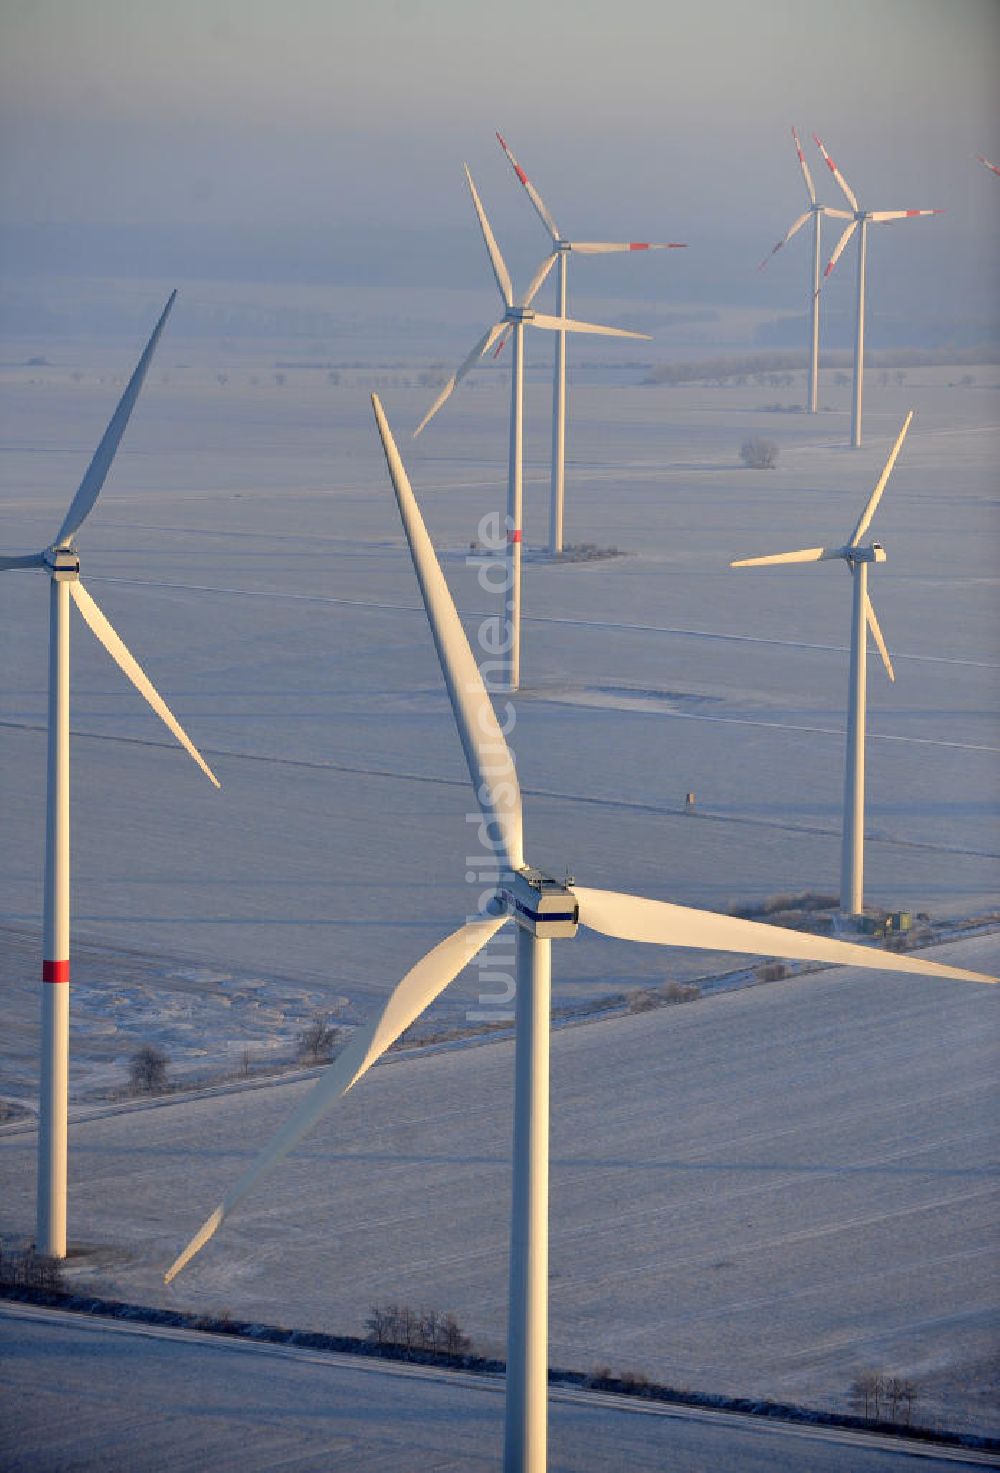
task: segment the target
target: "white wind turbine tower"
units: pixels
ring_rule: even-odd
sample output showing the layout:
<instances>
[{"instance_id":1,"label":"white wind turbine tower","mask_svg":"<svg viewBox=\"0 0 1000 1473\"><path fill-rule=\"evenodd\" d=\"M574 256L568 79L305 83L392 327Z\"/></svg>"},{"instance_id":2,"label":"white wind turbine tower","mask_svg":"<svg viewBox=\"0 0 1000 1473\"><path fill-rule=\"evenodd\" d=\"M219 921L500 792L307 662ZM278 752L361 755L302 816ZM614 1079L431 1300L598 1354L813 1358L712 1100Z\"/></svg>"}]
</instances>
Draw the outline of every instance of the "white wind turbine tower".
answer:
<instances>
[{"instance_id":1,"label":"white wind turbine tower","mask_svg":"<svg viewBox=\"0 0 1000 1473\"><path fill-rule=\"evenodd\" d=\"M418 436L462 379L509 327L513 334L507 515L507 564L505 584L505 625L503 649L507 667L506 688L517 692L520 682L520 624L523 476L523 331L525 324L560 332L568 330L617 337L639 339L648 335L537 313L530 305L556 260L552 254L540 266L520 303L514 301L511 278L484 211L467 165L466 177L504 309L503 316L489 328L445 386L413 434Z\"/></svg>"},{"instance_id":2,"label":"white wind turbine tower","mask_svg":"<svg viewBox=\"0 0 1000 1473\"><path fill-rule=\"evenodd\" d=\"M853 585L842 843L840 903L842 912L855 917L863 912L863 882L866 706L867 684L867 633L870 628L890 682L895 679L886 644L867 589L868 565L886 561L885 549L876 541L865 547L860 544L871 522L914 415L910 410L872 492L847 543L841 547L807 549L734 561L729 566L736 567L809 563L827 560L843 560L852 576Z\"/></svg>"},{"instance_id":3,"label":"white wind turbine tower","mask_svg":"<svg viewBox=\"0 0 1000 1473\"><path fill-rule=\"evenodd\" d=\"M785 235L772 249L770 255L761 262L757 270L763 270L771 259L802 227L811 216L813 220L813 261L810 336L810 360L807 405L808 413L818 413L819 321L821 278L821 220L823 215L846 219L852 218L847 212L818 204L812 177L796 130L793 126L791 130L810 205L791 225Z\"/></svg>"},{"instance_id":4,"label":"white wind turbine tower","mask_svg":"<svg viewBox=\"0 0 1000 1473\"><path fill-rule=\"evenodd\" d=\"M831 962L980 982L996 980L980 974L705 911L557 881L524 862L521 799L513 758L506 744L378 399L373 404L396 497L483 823L481 829L492 846L497 889L489 905L428 952L401 980L374 1021L358 1030L293 1115L240 1178L167 1271L168 1284L263 1177L310 1131L337 1098L347 1092L509 919L517 925L517 969L512 1200L505 1445L505 1473L542 1473L546 1464L550 964L551 939L574 937L579 923L611 937L663 945Z\"/></svg>"},{"instance_id":5,"label":"white wind turbine tower","mask_svg":"<svg viewBox=\"0 0 1000 1473\"><path fill-rule=\"evenodd\" d=\"M36 1251L57 1259L66 1257L66 1226L70 907L69 675L71 598L98 641L217 788L219 782L80 580L80 562L74 539L97 500L120 443L177 292L172 293L52 543L41 553L0 557L0 570L41 569L48 573L50 584L45 871L43 901L42 1039L37 1191Z\"/></svg>"},{"instance_id":6,"label":"white wind turbine tower","mask_svg":"<svg viewBox=\"0 0 1000 1473\"><path fill-rule=\"evenodd\" d=\"M580 254L604 254L685 248L686 243L602 242L571 241L562 237L551 214L501 134L497 132L497 139L551 238L552 250L550 261L558 260L557 299L558 316L566 316L568 255L571 251ZM566 348L565 329L557 332L554 361L550 533L550 554L555 556L562 552L563 545L565 470L566 384Z\"/></svg>"},{"instance_id":7,"label":"white wind turbine tower","mask_svg":"<svg viewBox=\"0 0 1000 1473\"><path fill-rule=\"evenodd\" d=\"M852 402L851 444L854 449L861 445L864 350L867 239L869 222L878 223L913 217L936 215L943 212L936 209L918 209L873 211L862 209L855 195L837 166L830 157L818 136L814 134L814 140L830 170L851 206L853 217L843 232L825 269L824 276L829 276L855 230L859 229L858 252L856 324Z\"/></svg>"}]
</instances>

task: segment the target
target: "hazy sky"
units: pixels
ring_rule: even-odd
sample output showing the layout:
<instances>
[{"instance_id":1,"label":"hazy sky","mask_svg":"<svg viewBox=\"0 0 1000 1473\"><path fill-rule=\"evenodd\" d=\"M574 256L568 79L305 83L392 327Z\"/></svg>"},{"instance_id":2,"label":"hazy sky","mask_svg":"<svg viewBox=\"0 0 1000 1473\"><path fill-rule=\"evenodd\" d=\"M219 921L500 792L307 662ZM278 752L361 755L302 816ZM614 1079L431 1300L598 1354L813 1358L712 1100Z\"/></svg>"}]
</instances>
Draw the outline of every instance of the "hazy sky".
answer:
<instances>
[{"instance_id":1,"label":"hazy sky","mask_svg":"<svg viewBox=\"0 0 1000 1473\"><path fill-rule=\"evenodd\" d=\"M941 206L947 222L899 226L901 270L924 251L937 270L979 270L975 235L995 237L1000 181L973 162L977 151L1000 157L1000 4L995 0L707 0L683 6L660 0L517 0L500 5L460 0L0 0L0 214L8 226L73 225L197 227L217 243L231 227L253 227L278 266L282 240L319 253L341 233L424 232L436 239L469 239L471 215L460 175L468 158L502 239L529 240L536 227L493 140L496 127L506 133L567 233L683 238L718 262L759 259L798 212L803 196L788 129L819 132L864 202L879 207ZM841 201L810 143L817 181L831 203ZM184 237L197 275L197 233ZM933 246L912 239L922 229L935 231ZM8 270L24 263L8 248ZM375 250L372 270L387 269Z\"/></svg>"}]
</instances>

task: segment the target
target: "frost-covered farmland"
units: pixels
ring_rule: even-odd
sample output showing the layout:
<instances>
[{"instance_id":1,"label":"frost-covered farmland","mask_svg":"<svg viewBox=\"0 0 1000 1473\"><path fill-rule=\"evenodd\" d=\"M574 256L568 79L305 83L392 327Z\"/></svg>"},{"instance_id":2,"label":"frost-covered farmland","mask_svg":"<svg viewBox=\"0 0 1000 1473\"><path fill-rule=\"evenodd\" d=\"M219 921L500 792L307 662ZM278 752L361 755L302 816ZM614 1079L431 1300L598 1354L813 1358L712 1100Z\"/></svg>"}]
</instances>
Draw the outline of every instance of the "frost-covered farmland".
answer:
<instances>
[{"instance_id":1,"label":"frost-covered farmland","mask_svg":"<svg viewBox=\"0 0 1000 1473\"><path fill-rule=\"evenodd\" d=\"M74 1089L118 1075L139 1037L224 1063L323 1005L357 1017L476 902L468 783L367 408L367 374L230 372L223 385L198 346L165 342L106 491L81 539L84 579L223 778L215 794L86 637L74 639L74 938L90 946L74 1041ZM729 557L845 538L909 406L917 416L873 529L890 554L871 588L899 673L893 688L871 669L867 894L877 903L961 918L993 907L997 890L996 391L949 388L947 368L912 371L908 386L870 389L863 450L846 449L846 402L815 419L763 410L771 390L576 385L570 443L568 538L626 550L618 560L525 568L524 678L514 731L532 859L589 883L713 906L772 893L836 889L848 612L847 581L838 567L730 572ZM694 1385L841 1402L853 1371L877 1361L913 1372L944 1421L979 1423L984 1360L996 1334L986 1289L990 1115L984 1050L995 1035L991 996L973 989L837 979L827 974L558 1035L555 1053L553 1360L586 1365L603 1359ZM480 1340L502 1339L510 1049L501 1044L387 1066L175 1290L179 1302L358 1329L373 1297L396 1294L454 1309ZM90 1120L71 1139L71 1237L115 1248L103 1285L145 1297L246 1146L284 1115L298 1085ZM31 1101L43 820L46 586L34 574L0 578L3 923L10 937L2 1092ZM134 356L132 344L100 356L99 384L88 347L46 348L49 367L5 372L3 550L32 550L53 534ZM497 606L463 556L482 516L503 504L506 399L500 370L454 400L415 445L406 441L431 391L383 384L383 398L471 632ZM556 1000L576 1000L714 968L721 961L581 937L555 954ZM540 543L546 526L547 393L537 380L530 390L526 538ZM3 1140L5 1228L31 1231L31 1136ZM745 470L737 448L753 432L780 443L776 471ZM438 1007L451 1017L479 1009L480 980L467 973ZM132 975L111 1006L101 991L101 958L111 955ZM955 959L996 970L993 941L958 945Z\"/></svg>"},{"instance_id":2,"label":"frost-covered farmland","mask_svg":"<svg viewBox=\"0 0 1000 1473\"><path fill-rule=\"evenodd\" d=\"M889 1368L916 1381L922 1418L952 1425L991 1426L996 1334L996 995L993 989L831 970L701 1002L556 1032L553 1039L551 1361L558 1366L636 1369L673 1384L844 1408L851 1379L864 1368ZM309 1085L290 1083L93 1117L72 1130L70 1206L74 1239L98 1250L71 1274L113 1296L361 1334L372 1302L391 1300L451 1310L484 1349L503 1350L513 1045L502 1042L387 1063L358 1085L292 1160L250 1199L169 1291L160 1282L166 1264ZM2 1140L0 1185L9 1229L31 1229L33 1133L25 1129ZM937 949L939 958L996 972L1000 947L992 936ZM569 965L574 947L564 942L557 953Z\"/></svg>"},{"instance_id":3,"label":"frost-covered farmland","mask_svg":"<svg viewBox=\"0 0 1000 1473\"><path fill-rule=\"evenodd\" d=\"M75 1473L103 1473L112 1465L143 1473L163 1467L165 1452L176 1473L200 1473L207 1465L220 1472L257 1473L291 1462L304 1473L349 1467L356 1473L396 1473L403 1465L466 1470L471 1473L494 1469L501 1454L502 1383L417 1367L381 1366L302 1351L207 1340L202 1336L92 1321L7 1306L0 1312L1 1384L0 1435L7 1473L35 1473L71 1457ZM612 1466L638 1473L657 1473L668 1464L675 1473L738 1469L740 1473L774 1473L806 1466L814 1473L865 1473L908 1464L911 1454L890 1440L792 1427L557 1390L550 1402L550 1467L557 1473L600 1473ZM972 1456L927 1453L919 1459L923 1473L941 1473ZM128 1359L128 1403L121 1401L123 1360Z\"/></svg>"},{"instance_id":4,"label":"frost-covered farmland","mask_svg":"<svg viewBox=\"0 0 1000 1473\"><path fill-rule=\"evenodd\" d=\"M991 905L998 889L998 736L995 391L947 388L954 370L913 369L910 385L871 389L864 449L848 451L844 411L809 417L761 411L774 390L575 386L567 537L626 549L621 560L526 568L524 677L513 739L528 800L528 840L533 860L586 881L714 906L781 891L836 890L849 598L839 566L730 572L729 557L845 536L910 403L917 417L874 527L890 554L871 587L899 672L894 688L871 669L867 896L886 905L962 916ZM283 387L250 356L217 384L205 346L166 339L105 493L82 537L84 577L221 774L223 793L212 791L87 636L74 640L74 937L146 954L179 970L317 985L361 1008L477 900L464 861L476 853L465 772L373 429L365 389L376 374L287 371ZM3 547L35 548L53 531L105 420L133 347L47 349L50 368L8 370ZM499 369L456 397L417 442L407 442L431 391L383 384L384 399L470 629L498 607L461 556L484 514L503 503L506 395ZM46 584L33 573L0 579L3 661L4 922L30 937L38 922L44 762ZM661 977L672 963L656 950L637 953L624 977L618 951L583 937L556 978L557 997ZM529 395L527 539L541 542L546 528L546 386L536 380ZM742 438L762 429L782 447L777 470L753 473L737 457ZM452 990L460 1012L479 989L469 977ZM682 813L685 792L696 792L697 817Z\"/></svg>"}]
</instances>

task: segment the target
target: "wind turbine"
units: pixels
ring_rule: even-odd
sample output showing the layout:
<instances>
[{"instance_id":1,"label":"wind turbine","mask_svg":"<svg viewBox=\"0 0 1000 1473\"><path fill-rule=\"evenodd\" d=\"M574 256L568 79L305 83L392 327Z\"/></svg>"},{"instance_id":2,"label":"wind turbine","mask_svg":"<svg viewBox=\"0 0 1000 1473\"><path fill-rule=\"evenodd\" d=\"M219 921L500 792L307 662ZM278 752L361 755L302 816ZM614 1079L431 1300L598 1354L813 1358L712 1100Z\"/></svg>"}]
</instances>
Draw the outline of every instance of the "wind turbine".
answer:
<instances>
[{"instance_id":1,"label":"wind turbine","mask_svg":"<svg viewBox=\"0 0 1000 1473\"><path fill-rule=\"evenodd\" d=\"M791 225L785 235L773 248L769 256L760 263L758 270L763 270L771 259L801 228L811 216L813 220L813 273L811 307L809 386L807 396L807 408L810 413L818 412L819 331L819 314L821 279L821 220L823 215L846 219L852 218L847 212L818 204L812 177L796 130L793 126L791 130L810 205Z\"/></svg>"},{"instance_id":2,"label":"wind turbine","mask_svg":"<svg viewBox=\"0 0 1000 1473\"><path fill-rule=\"evenodd\" d=\"M856 916L863 912L863 873L867 651L867 632L870 628L890 682L895 678L887 647L867 589L868 567L886 561L886 553L878 541L862 547L861 542L872 520L912 420L913 411L909 411L885 465L847 543L841 547L819 547L734 561L729 566L736 567L843 560L852 576L853 585L842 845L840 902L843 913Z\"/></svg>"},{"instance_id":3,"label":"wind turbine","mask_svg":"<svg viewBox=\"0 0 1000 1473\"><path fill-rule=\"evenodd\" d=\"M0 570L41 569L48 573L50 583L45 870L43 900L42 1038L37 1190L36 1251L57 1259L66 1257L70 893L69 798L70 599L102 646L217 788L220 783L80 580L80 561L74 539L98 499L177 293L172 292L53 541L42 553L0 557Z\"/></svg>"},{"instance_id":4,"label":"wind turbine","mask_svg":"<svg viewBox=\"0 0 1000 1473\"><path fill-rule=\"evenodd\" d=\"M524 862L520 792L515 767L431 543L381 405L373 395L374 410L402 520L475 793L496 866L497 890L489 906L439 943L406 974L372 1022L355 1033L300 1106L207 1219L165 1274L169 1284L253 1188L309 1131L338 1098L348 1091L403 1031L442 992L508 919L517 925L517 968L512 1214L511 1223L505 1451L506 1473L541 1473L546 1462L549 1057L551 940L573 937L581 924L610 937L671 946L823 961L981 982L996 980L977 973L692 908L559 882Z\"/></svg>"},{"instance_id":5,"label":"wind turbine","mask_svg":"<svg viewBox=\"0 0 1000 1473\"><path fill-rule=\"evenodd\" d=\"M551 263L558 260L557 306L560 318L566 315L568 257L570 252L581 254L602 254L685 248L687 243L613 242L593 242L571 241L562 237L551 214L501 134L497 131L496 136L552 241ZM550 554L555 556L562 552L565 478L566 364L565 330L559 329L556 337L554 363L550 529Z\"/></svg>"},{"instance_id":6,"label":"wind turbine","mask_svg":"<svg viewBox=\"0 0 1000 1473\"><path fill-rule=\"evenodd\" d=\"M413 434L418 436L470 370L509 327L513 334L507 516L507 565L505 581L505 632L500 652L506 656L506 688L516 692L520 682L520 627L523 455L523 332L525 324L560 332L568 330L623 338L642 339L648 335L537 313L530 305L556 259L552 254L541 264L520 303L515 303L510 275L494 236L467 166L465 173L504 310L500 320L491 325L456 372L447 383Z\"/></svg>"},{"instance_id":7,"label":"wind turbine","mask_svg":"<svg viewBox=\"0 0 1000 1473\"><path fill-rule=\"evenodd\" d=\"M853 448L860 448L861 438L864 359L864 340L867 238L869 222L878 223L913 217L936 215L943 212L936 209L921 209L870 211L861 208L855 195L837 166L830 157L818 136L814 134L814 140L830 170L848 201L853 212L849 225L845 228L825 269L824 276L829 276L855 230L859 229L858 252L856 327L852 403L851 443Z\"/></svg>"}]
</instances>

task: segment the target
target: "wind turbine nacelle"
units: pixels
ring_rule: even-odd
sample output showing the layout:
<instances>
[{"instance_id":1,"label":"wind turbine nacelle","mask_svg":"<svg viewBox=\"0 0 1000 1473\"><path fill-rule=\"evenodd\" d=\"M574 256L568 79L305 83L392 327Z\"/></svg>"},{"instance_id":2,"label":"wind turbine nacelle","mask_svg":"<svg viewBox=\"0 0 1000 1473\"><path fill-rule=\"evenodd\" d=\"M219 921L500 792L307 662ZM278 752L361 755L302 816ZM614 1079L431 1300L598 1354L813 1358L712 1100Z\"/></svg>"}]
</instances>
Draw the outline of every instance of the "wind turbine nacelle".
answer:
<instances>
[{"instance_id":1,"label":"wind turbine nacelle","mask_svg":"<svg viewBox=\"0 0 1000 1473\"><path fill-rule=\"evenodd\" d=\"M507 911L517 924L540 939L560 939L574 937L578 928L579 910L577 898L569 887L536 869L526 867L503 879L499 892L499 896Z\"/></svg>"},{"instance_id":2,"label":"wind turbine nacelle","mask_svg":"<svg viewBox=\"0 0 1000 1473\"><path fill-rule=\"evenodd\" d=\"M61 582L75 581L79 578L80 565L79 556L72 548L54 548L46 551L43 555L45 564L51 569L54 581Z\"/></svg>"},{"instance_id":3,"label":"wind turbine nacelle","mask_svg":"<svg viewBox=\"0 0 1000 1473\"><path fill-rule=\"evenodd\" d=\"M886 559L886 553L882 544L876 542L867 547L859 547L851 549L849 556L852 562L885 563Z\"/></svg>"}]
</instances>

